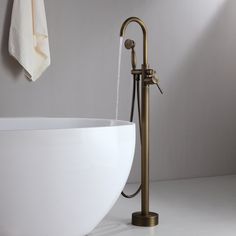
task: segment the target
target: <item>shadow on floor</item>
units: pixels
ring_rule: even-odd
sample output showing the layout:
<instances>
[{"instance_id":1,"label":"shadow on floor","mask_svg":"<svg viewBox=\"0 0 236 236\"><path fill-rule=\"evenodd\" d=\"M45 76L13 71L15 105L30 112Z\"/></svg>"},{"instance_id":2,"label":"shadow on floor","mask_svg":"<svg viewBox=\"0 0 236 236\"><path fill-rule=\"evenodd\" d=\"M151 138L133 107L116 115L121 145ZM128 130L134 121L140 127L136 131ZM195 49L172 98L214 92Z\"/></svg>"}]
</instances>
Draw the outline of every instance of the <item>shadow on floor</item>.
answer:
<instances>
[{"instance_id":1,"label":"shadow on floor","mask_svg":"<svg viewBox=\"0 0 236 236\"><path fill-rule=\"evenodd\" d=\"M121 233L135 230L135 227L129 223L128 224L129 220L125 221L123 219L123 223L121 220L117 221L111 220L105 220L93 230L92 233L91 233L86 236L113 236L118 235Z\"/></svg>"}]
</instances>

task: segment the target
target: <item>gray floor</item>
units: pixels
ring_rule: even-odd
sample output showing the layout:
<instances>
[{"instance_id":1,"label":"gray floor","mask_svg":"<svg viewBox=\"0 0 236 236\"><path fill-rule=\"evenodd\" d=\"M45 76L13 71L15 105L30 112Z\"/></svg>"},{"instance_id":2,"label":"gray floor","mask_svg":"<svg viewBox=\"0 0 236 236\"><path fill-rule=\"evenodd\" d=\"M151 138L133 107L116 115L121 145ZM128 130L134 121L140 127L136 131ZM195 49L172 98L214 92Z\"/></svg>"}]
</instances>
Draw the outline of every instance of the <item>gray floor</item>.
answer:
<instances>
[{"instance_id":1,"label":"gray floor","mask_svg":"<svg viewBox=\"0 0 236 236\"><path fill-rule=\"evenodd\" d=\"M160 225L152 228L137 227L130 225L130 217L132 212L139 210L140 206L140 197L130 200L125 199L121 197L104 220L100 224L89 236L150 236L208 236L212 235L217 236L236 236L236 175L229 176L189 179L187 180L164 181L156 182L151 184L151 210L159 213L160 217ZM137 186L129 184L126 188L127 192L132 192Z\"/></svg>"}]
</instances>

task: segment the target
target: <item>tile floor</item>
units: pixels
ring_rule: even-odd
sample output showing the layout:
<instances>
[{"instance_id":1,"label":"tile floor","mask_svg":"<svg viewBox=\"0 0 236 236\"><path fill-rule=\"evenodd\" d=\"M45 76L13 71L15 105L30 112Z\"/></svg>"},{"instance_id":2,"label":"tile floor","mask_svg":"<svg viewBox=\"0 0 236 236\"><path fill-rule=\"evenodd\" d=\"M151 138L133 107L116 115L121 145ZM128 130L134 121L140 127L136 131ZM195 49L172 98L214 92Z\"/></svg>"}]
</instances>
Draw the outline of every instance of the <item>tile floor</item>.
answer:
<instances>
[{"instance_id":1,"label":"tile floor","mask_svg":"<svg viewBox=\"0 0 236 236\"><path fill-rule=\"evenodd\" d=\"M160 216L159 220L160 224L156 227L148 228L131 226L130 221L131 213L140 209L140 198L139 196L134 199L128 200L121 197L109 213L104 219L89 236L236 236L236 175L230 176L214 177L180 180L166 181L162 181L151 183L150 192L150 210L158 212ZM138 186L129 184L126 187L126 192L132 192Z\"/></svg>"}]
</instances>

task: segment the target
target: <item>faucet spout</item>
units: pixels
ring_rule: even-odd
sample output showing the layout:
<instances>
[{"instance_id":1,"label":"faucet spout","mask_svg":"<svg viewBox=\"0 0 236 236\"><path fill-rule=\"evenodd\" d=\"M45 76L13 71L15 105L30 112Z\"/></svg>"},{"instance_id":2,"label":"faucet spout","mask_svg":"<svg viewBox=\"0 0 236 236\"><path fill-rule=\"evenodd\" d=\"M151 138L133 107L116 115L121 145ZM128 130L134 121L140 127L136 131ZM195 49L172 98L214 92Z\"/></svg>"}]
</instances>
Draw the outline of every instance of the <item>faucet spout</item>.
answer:
<instances>
[{"instance_id":1,"label":"faucet spout","mask_svg":"<svg viewBox=\"0 0 236 236\"><path fill-rule=\"evenodd\" d=\"M120 32L120 37L124 37L124 35L126 31L127 26L132 22L135 22L139 24L142 30L143 36L143 65L146 67L148 63L148 59L147 46L147 29L143 21L140 19L136 17L131 17L124 21L124 22L121 27Z\"/></svg>"}]
</instances>

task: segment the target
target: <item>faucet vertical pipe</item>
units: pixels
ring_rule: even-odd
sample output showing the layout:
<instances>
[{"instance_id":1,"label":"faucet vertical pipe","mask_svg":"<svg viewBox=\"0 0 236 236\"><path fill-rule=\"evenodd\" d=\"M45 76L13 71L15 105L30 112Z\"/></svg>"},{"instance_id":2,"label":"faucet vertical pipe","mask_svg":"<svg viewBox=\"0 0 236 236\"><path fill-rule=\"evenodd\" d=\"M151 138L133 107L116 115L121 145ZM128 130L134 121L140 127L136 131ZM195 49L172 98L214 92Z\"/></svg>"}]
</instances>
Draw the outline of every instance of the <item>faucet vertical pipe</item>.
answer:
<instances>
[{"instance_id":1,"label":"faucet vertical pipe","mask_svg":"<svg viewBox=\"0 0 236 236\"><path fill-rule=\"evenodd\" d=\"M149 86L145 85L144 84L142 79L142 92L141 97L142 95L141 106L141 118L142 136L141 161L141 167L142 165L141 171L142 199L142 214L144 215L148 215L149 213Z\"/></svg>"},{"instance_id":2,"label":"faucet vertical pipe","mask_svg":"<svg viewBox=\"0 0 236 236\"><path fill-rule=\"evenodd\" d=\"M148 62L147 41L147 30L143 21L136 17L130 17L123 23L120 32L120 36L123 37L125 33L127 27L129 23L134 22L138 23L142 29L143 37L143 62L141 72L142 76L141 111L141 129L142 127L141 146L141 212L133 213L132 218L132 224L139 226L153 226L158 224L158 214L149 211L149 84L144 81L147 76L147 71L149 68Z\"/></svg>"}]
</instances>

